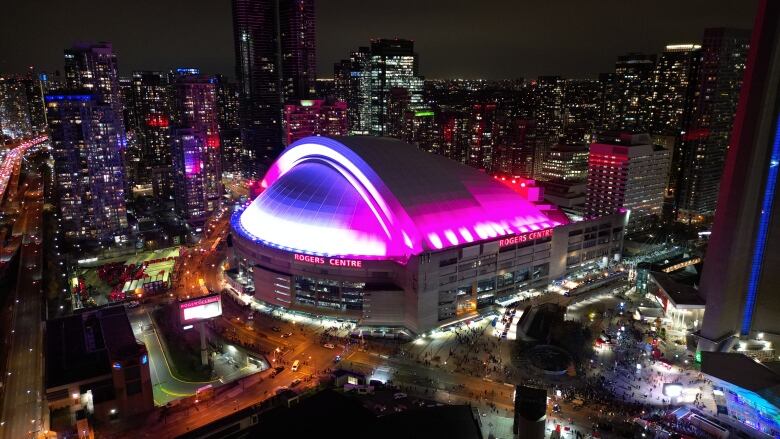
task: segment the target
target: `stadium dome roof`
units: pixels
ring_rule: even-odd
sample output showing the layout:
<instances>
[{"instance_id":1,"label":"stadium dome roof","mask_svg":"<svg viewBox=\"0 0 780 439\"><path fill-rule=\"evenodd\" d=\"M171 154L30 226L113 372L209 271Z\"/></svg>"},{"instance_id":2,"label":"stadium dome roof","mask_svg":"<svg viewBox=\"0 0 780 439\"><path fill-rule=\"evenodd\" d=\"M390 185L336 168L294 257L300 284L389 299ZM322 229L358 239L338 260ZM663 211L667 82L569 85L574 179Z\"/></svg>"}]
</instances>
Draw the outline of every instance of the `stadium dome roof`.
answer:
<instances>
[{"instance_id":1,"label":"stadium dome roof","mask_svg":"<svg viewBox=\"0 0 780 439\"><path fill-rule=\"evenodd\" d=\"M267 172L261 184L265 190L233 220L233 228L251 240L286 250L325 256L353 256L383 258L404 258L427 250L431 251L492 238L545 229L561 224L549 218L524 197L480 171L440 156L425 152L400 140L362 136L345 137L308 137L289 145Z\"/></svg>"}]
</instances>

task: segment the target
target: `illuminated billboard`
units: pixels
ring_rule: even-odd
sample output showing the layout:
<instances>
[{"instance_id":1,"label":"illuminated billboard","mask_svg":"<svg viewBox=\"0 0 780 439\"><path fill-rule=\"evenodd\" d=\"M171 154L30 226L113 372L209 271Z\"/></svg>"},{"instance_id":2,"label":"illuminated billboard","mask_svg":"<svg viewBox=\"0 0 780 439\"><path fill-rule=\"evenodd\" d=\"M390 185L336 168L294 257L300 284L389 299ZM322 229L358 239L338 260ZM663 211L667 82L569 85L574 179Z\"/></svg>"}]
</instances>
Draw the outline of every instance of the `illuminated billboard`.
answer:
<instances>
[{"instance_id":1,"label":"illuminated billboard","mask_svg":"<svg viewBox=\"0 0 780 439\"><path fill-rule=\"evenodd\" d=\"M183 301L179 303L179 311L180 323L185 324L189 324L204 320L210 319L221 315L222 313L220 294L213 294Z\"/></svg>"}]
</instances>

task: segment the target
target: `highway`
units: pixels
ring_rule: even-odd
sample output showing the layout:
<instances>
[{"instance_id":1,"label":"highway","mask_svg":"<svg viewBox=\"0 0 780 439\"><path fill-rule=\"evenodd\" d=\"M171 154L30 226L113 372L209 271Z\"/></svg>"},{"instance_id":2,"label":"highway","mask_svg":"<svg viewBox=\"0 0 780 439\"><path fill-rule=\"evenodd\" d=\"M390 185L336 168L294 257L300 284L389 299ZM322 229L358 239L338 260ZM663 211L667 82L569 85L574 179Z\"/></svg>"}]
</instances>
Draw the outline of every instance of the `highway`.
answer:
<instances>
[{"instance_id":1,"label":"highway","mask_svg":"<svg viewBox=\"0 0 780 439\"><path fill-rule=\"evenodd\" d=\"M10 181L12 190L19 175L21 162L24 156L29 149L48 140L48 136L41 136L36 138L18 143L18 145L12 148L6 155L0 167L0 199L4 199ZM12 176L16 178L13 181L11 178Z\"/></svg>"},{"instance_id":2,"label":"highway","mask_svg":"<svg viewBox=\"0 0 780 439\"><path fill-rule=\"evenodd\" d=\"M3 438L14 439L35 437L36 432L48 430L48 416L44 417L43 367L42 294L41 284L42 266L42 248L41 237L43 198L42 180L39 175L29 174L26 180L26 187L19 188L24 192L21 212L18 221L24 226L20 257L19 271L15 290L12 314L12 331L4 384L4 394L0 430Z\"/></svg>"}]
</instances>

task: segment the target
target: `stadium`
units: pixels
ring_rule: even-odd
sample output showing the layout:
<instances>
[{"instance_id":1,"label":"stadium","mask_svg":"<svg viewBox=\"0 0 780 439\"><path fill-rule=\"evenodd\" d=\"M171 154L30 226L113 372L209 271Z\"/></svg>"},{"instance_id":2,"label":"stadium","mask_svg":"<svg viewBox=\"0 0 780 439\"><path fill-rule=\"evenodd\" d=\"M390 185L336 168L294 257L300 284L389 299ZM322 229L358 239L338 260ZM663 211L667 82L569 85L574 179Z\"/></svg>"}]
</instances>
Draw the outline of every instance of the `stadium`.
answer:
<instances>
[{"instance_id":1,"label":"stadium","mask_svg":"<svg viewBox=\"0 0 780 439\"><path fill-rule=\"evenodd\" d=\"M483 172L394 139L358 136L333 138L307 137L287 147L261 180L262 193L244 207L235 211L231 220L234 267L253 284L256 301L305 313L348 319L366 327L419 333L470 317L500 301L507 300L522 290L542 286L589 261L605 260L620 254L627 212L596 219L571 223L563 213L541 201L541 192L531 180L497 179Z\"/></svg>"}]
</instances>

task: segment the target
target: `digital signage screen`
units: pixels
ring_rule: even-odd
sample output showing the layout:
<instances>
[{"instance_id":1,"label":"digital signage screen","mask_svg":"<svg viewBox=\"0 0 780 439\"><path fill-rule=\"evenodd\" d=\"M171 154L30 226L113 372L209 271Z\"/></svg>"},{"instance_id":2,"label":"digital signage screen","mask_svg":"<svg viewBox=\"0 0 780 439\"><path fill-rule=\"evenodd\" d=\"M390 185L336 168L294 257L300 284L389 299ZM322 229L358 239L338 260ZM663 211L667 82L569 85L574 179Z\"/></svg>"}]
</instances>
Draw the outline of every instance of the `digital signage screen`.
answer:
<instances>
[{"instance_id":1,"label":"digital signage screen","mask_svg":"<svg viewBox=\"0 0 780 439\"><path fill-rule=\"evenodd\" d=\"M219 293L183 301L179 303L179 310L180 322L183 324L189 324L204 320L206 320L222 315L221 301Z\"/></svg>"}]
</instances>

